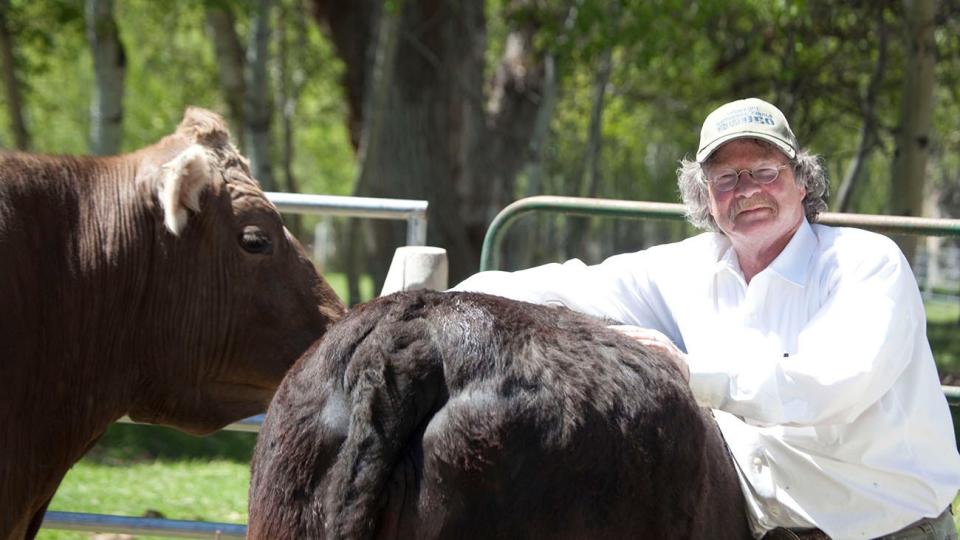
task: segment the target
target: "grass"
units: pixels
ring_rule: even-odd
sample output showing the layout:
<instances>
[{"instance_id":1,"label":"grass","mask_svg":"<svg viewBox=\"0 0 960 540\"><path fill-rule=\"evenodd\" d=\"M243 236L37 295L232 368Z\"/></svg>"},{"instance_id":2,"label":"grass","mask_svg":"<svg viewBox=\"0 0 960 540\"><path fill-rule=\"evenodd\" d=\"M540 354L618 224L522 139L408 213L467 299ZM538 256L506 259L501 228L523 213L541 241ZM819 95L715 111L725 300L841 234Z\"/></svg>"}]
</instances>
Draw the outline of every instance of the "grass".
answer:
<instances>
[{"instance_id":1,"label":"grass","mask_svg":"<svg viewBox=\"0 0 960 540\"><path fill-rule=\"evenodd\" d=\"M70 470L50 505L51 510L231 523L247 523L247 490L250 476L249 467L256 434L235 432L221 432L208 437L192 437L171 429L138 425L114 424L88 455ZM37 538L44 540L89 540L91 533L60 531L42 528Z\"/></svg>"},{"instance_id":2,"label":"grass","mask_svg":"<svg viewBox=\"0 0 960 540\"><path fill-rule=\"evenodd\" d=\"M50 509L67 511L245 524L247 520L247 489L250 474L248 464L217 459L204 461L191 460L168 462L135 463L123 466L106 465L84 459L70 471L51 504ZM37 537L42 540L88 540L92 533L42 529Z\"/></svg>"},{"instance_id":3,"label":"grass","mask_svg":"<svg viewBox=\"0 0 960 540\"><path fill-rule=\"evenodd\" d=\"M232 523L245 523L247 519L247 490L249 479L249 463L255 439L254 434L223 432L204 438L191 437L170 429L121 424L111 427L97 446L69 472L50 506L51 510L56 510ZM927 304L928 333L941 374L946 377L960 375L960 303L930 300ZM93 534L42 529L37 537L41 540L89 540ZM346 280L331 274L330 281L339 294ZM953 517L960 534L960 511ZM960 495L954 501L954 508L960 508ZM372 294L372 286L367 282L366 294Z\"/></svg>"},{"instance_id":4,"label":"grass","mask_svg":"<svg viewBox=\"0 0 960 540\"><path fill-rule=\"evenodd\" d=\"M941 377L945 384L960 385L960 303L956 300L930 300L925 303L927 318L927 333Z\"/></svg>"},{"instance_id":5,"label":"grass","mask_svg":"<svg viewBox=\"0 0 960 540\"><path fill-rule=\"evenodd\" d=\"M348 300L348 284L346 274L340 273L325 273L324 277L345 304ZM365 274L361 276L359 287L361 300L363 302L374 298L374 284L371 276Z\"/></svg>"}]
</instances>

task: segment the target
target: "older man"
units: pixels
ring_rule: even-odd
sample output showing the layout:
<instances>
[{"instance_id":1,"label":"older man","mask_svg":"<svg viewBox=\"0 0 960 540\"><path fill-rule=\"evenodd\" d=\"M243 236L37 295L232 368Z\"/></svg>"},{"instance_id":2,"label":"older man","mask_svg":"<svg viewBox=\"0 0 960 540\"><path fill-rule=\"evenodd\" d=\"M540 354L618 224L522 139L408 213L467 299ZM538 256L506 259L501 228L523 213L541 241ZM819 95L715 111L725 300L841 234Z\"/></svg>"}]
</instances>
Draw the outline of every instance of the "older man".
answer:
<instances>
[{"instance_id":1,"label":"older man","mask_svg":"<svg viewBox=\"0 0 960 540\"><path fill-rule=\"evenodd\" d=\"M623 323L616 328L651 346L668 352L689 376L690 386L699 403L712 409L738 469L755 536L773 538L957 538L949 507L960 486L960 463L949 414L925 332L925 313L911 269L896 245L886 237L857 229L828 227L814 223L824 204L827 182L817 158L800 148L782 112L767 102L752 98L727 103L710 114L703 124L696 161L683 160L677 175L690 222L710 232L676 243L611 257L596 267L575 260L512 273L485 272L469 278L454 289L486 292L538 303L554 303Z\"/></svg>"}]
</instances>

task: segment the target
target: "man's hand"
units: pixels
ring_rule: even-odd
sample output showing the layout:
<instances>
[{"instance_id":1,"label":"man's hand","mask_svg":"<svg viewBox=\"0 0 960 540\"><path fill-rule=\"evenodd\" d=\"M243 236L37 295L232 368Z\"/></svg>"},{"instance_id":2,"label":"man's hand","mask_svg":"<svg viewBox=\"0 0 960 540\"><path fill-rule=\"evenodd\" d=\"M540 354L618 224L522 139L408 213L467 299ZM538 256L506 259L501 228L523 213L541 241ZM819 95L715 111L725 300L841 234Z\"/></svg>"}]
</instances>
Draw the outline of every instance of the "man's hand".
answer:
<instances>
[{"instance_id":1,"label":"man's hand","mask_svg":"<svg viewBox=\"0 0 960 540\"><path fill-rule=\"evenodd\" d=\"M675 344L667 337L657 330L628 325L612 325L608 327L624 334L632 338L647 347L662 353L675 363L680 369L685 381L689 382L690 373L685 354L677 348Z\"/></svg>"}]
</instances>

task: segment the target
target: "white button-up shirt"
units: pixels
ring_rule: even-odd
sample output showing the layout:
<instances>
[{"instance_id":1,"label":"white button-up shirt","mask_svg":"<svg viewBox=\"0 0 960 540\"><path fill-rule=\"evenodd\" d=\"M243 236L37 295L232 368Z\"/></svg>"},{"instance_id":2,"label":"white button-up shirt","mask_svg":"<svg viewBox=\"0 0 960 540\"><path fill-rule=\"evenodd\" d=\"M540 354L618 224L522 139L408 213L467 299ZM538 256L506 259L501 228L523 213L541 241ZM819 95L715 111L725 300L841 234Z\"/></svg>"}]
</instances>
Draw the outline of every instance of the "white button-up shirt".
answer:
<instances>
[{"instance_id":1,"label":"white button-up shirt","mask_svg":"<svg viewBox=\"0 0 960 540\"><path fill-rule=\"evenodd\" d=\"M586 266L577 260L515 272L483 272L454 288L495 294L537 303L560 303L578 311L628 324L659 330L688 354L693 394L702 405L712 408L739 472L752 528L758 537L773 527L818 527L835 539L877 537L897 530L921 518L938 516L955 496L960 485L960 464L950 416L926 336L924 310L912 270L896 245L885 236L854 229L803 223L778 258L746 284L729 240L720 233L705 233L684 241L612 257L597 266Z\"/></svg>"}]
</instances>

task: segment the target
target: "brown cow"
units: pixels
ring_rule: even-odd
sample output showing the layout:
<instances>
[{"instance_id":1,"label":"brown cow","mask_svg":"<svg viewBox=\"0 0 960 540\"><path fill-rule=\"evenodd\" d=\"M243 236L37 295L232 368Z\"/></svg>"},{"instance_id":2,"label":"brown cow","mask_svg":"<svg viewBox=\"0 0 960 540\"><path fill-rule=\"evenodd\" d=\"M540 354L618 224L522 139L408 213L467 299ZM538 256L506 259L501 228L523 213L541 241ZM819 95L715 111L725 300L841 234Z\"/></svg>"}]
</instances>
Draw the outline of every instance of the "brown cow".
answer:
<instances>
[{"instance_id":1,"label":"brown cow","mask_svg":"<svg viewBox=\"0 0 960 540\"><path fill-rule=\"evenodd\" d=\"M593 319L565 309L523 303L480 294L413 292L383 297L353 310L290 369L270 406L255 449L250 496L248 538L268 540L315 538L528 538L751 539L736 472L710 412L698 407L674 363Z\"/></svg>"},{"instance_id":2,"label":"brown cow","mask_svg":"<svg viewBox=\"0 0 960 540\"><path fill-rule=\"evenodd\" d=\"M211 432L230 422L264 410L289 365L345 311L342 304L282 225L280 216L251 177L248 165L231 144L223 121L213 113L191 107L174 134L149 147L128 155L105 158L0 154L0 440L0 539L33 538L47 504L66 472L116 419L128 413L134 420L173 426L196 435Z\"/></svg>"}]
</instances>

